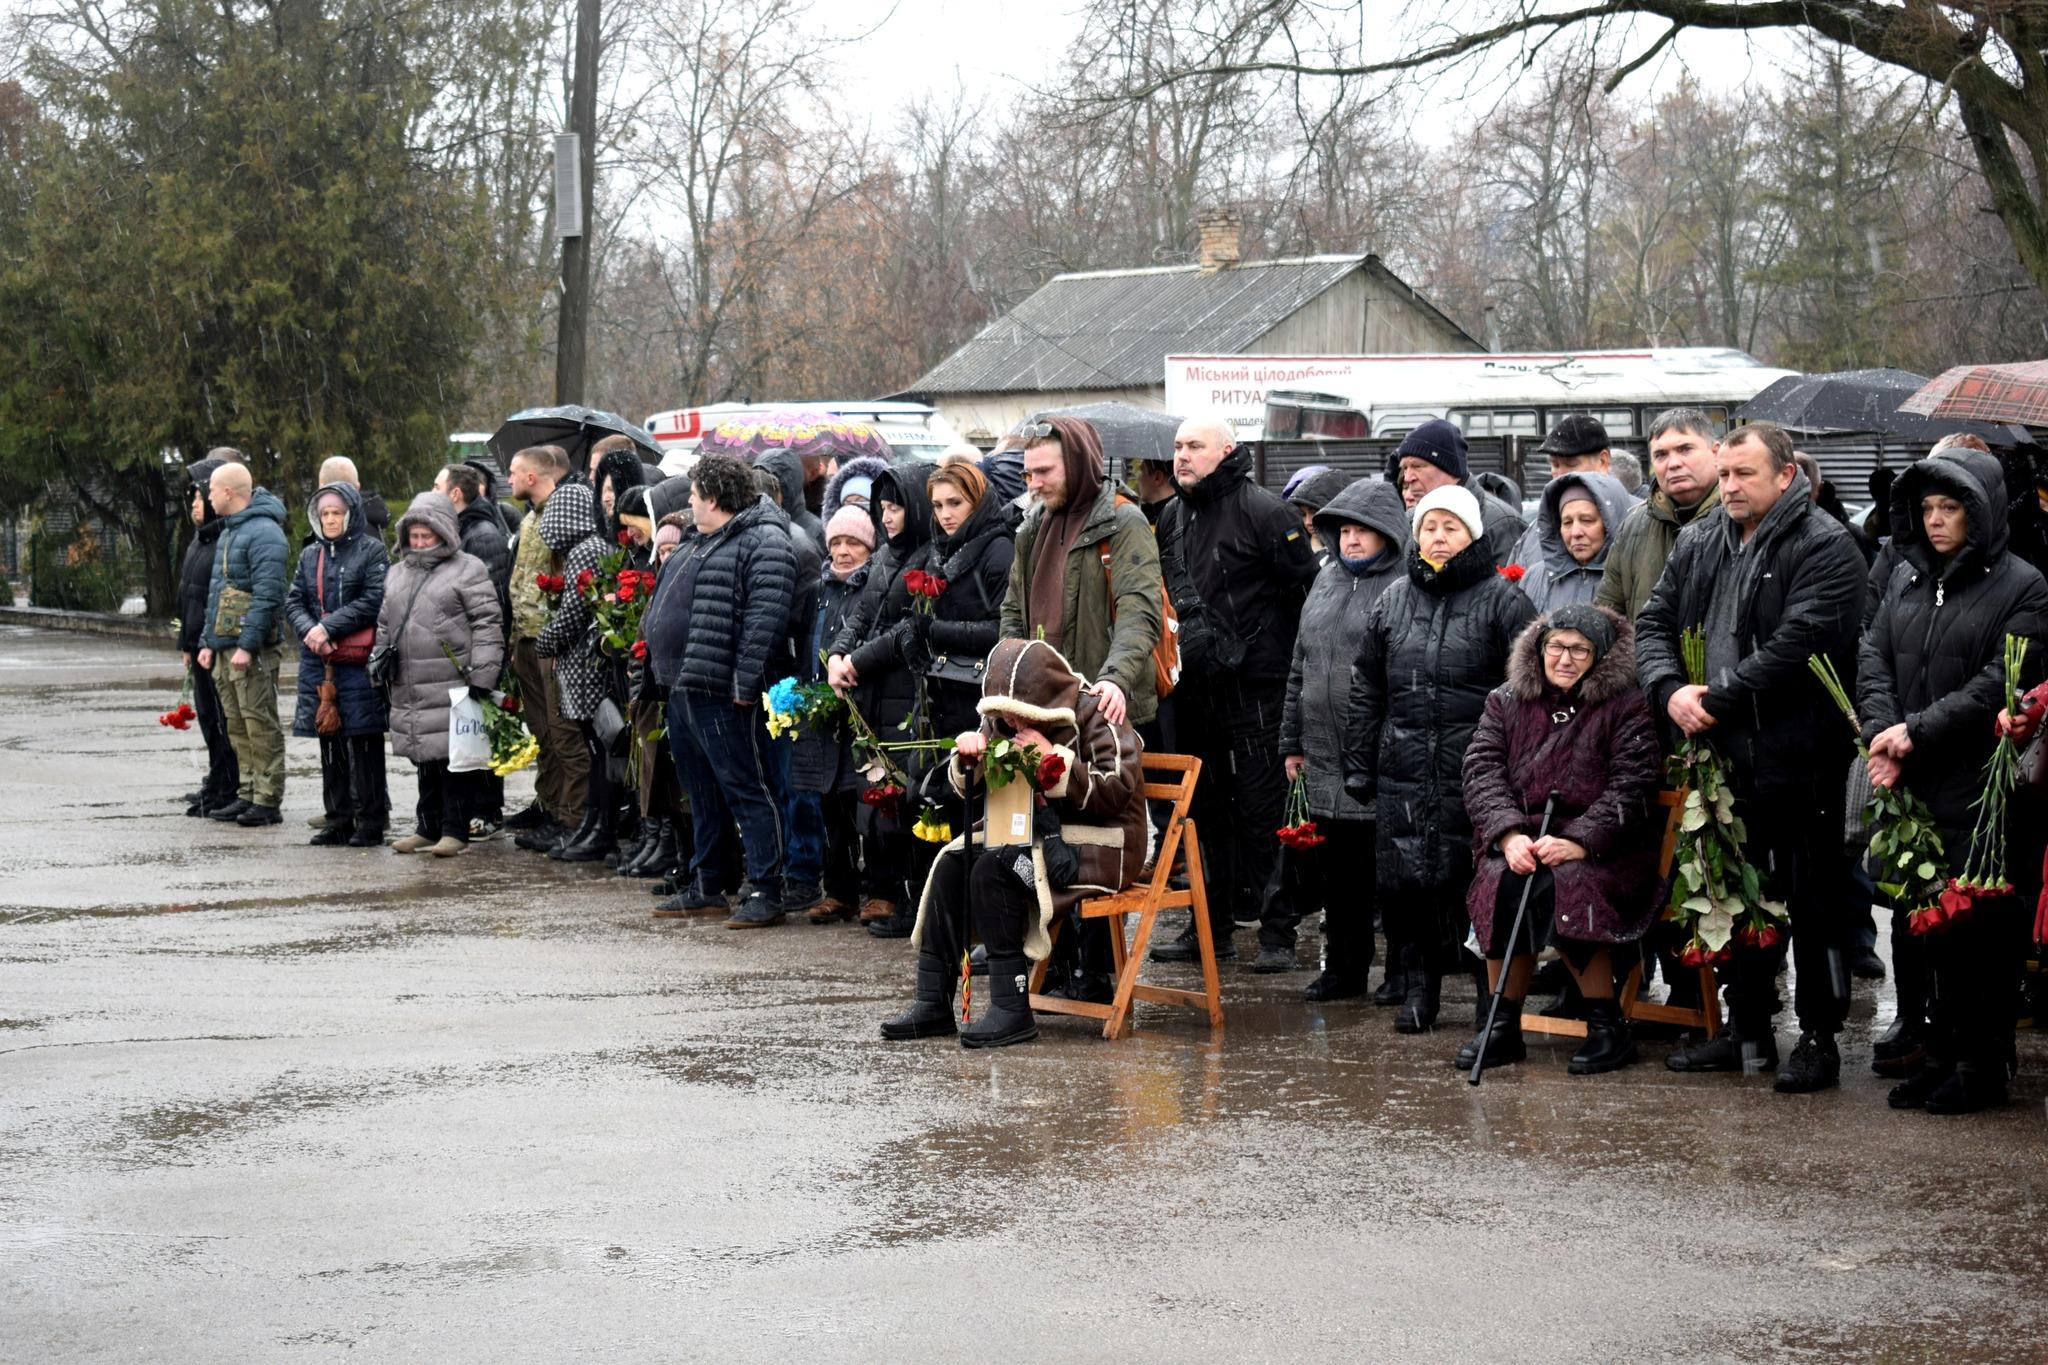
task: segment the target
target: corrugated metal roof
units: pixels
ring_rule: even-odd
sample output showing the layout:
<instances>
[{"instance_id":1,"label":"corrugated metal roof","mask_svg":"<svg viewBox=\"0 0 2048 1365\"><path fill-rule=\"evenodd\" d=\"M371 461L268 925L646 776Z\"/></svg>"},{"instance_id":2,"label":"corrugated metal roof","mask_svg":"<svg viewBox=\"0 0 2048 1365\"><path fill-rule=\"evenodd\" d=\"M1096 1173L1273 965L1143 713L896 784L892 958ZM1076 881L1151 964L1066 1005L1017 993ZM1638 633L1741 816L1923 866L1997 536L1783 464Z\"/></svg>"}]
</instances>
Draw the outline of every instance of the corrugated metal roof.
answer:
<instances>
[{"instance_id":1,"label":"corrugated metal roof","mask_svg":"<svg viewBox=\"0 0 2048 1365\"><path fill-rule=\"evenodd\" d=\"M1358 254L1245 263L1205 274L1196 265L1064 274L1050 281L909 387L924 394L1123 388L1163 383L1163 358L1169 354L1237 354L1371 258Z\"/></svg>"}]
</instances>

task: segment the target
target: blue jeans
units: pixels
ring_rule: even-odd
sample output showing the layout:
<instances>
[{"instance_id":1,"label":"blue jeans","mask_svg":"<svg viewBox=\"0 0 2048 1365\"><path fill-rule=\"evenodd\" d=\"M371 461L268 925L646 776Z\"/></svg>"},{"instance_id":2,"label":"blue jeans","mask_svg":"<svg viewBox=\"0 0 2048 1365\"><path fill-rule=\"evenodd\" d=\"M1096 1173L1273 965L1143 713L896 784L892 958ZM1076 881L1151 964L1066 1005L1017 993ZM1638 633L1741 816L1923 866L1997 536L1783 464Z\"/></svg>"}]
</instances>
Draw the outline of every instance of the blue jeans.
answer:
<instances>
[{"instance_id":1,"label":"blue jeans","mask_svg":"<svg viewBox=\"0 0 2048 1365\"><path fill-rule=\"evenodd\" d=\"M728 828L738 823L747 880L771 896L780 897L784 848L784 817L772 777L773 757L760 706L738 707L725 696L679 688L670 693L666 725L677 768L689 797L693 827L692 878L703 888L714 891L730 882Z\"/></svg>"},{"instance_id":2,"label":"blue jeans","mask_svg":"<svg viewBox=\"0 0 2048 1365\"><path fill-rule=\"evenodd\" d=\"M770 751L774 759L771 775L779 795L787 839L785 872L789 880L816 886L822 881L825 859L825 822L822 797L816 793L795 791L792 781L794 739L770 741Z\"/></svg>"}]
</instances>

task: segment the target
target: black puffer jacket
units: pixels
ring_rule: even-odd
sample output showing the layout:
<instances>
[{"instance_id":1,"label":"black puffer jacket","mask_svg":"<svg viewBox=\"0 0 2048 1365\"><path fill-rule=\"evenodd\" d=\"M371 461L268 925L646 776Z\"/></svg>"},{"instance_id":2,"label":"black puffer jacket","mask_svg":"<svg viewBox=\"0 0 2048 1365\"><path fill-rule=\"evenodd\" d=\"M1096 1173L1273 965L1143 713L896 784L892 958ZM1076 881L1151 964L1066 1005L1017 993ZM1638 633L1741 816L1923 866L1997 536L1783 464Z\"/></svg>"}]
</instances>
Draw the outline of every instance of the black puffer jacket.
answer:
<instances>
[{"instance_id":1,"label":"black puffer jacket","mask_svg":"<svg viewBox=\"0 0 2048 1365\"><path fill-rule=\"evenodd\" d=\"M1459 886L1471 875L1471 829L1463 798L1462 769L1464 752L1484 711L1487 695L1505 680L1514 640L1537 614L1525 594L1499 574L1483 540L1469 546L1437 571L1411 547L1406 552L1406 576L1385 591L1368 619L1352 677L1344 756L1344 785L1355 801L1376 801L1378 880L1382 889L1413 890Z\"/></svg>"},{"instance_id":2,"label":"black puffer jacket","mask_svg":"<svg viewBox=\"0 0 2048 1365\"><path fill-rule=\"evenodd\" d=\"M1826 655L1846 680L1853 679L1865 570L1861 552L1843 527L1811 501L1806 476L1798 473L1753 535L1748 556L1738 559L1739 529L1722 506L1699 518L1678 536L1668 563L1637 622L1638 673L1661 723L1671 695L1688 681L1681 650L1682 631L1705 625L1715 590L1737 593L1739 664L1723 676L1711 678L1703 706L1717 720L1710 737L1744 791L1797 793L1839 786L1852 749L1840 713L1809 669L1809 655Z\"/></svg>"},{"instance_id":3,"label":"black puffer jacket","mask_svg":"<svg viewBox=\"0 0 2048 1365\"><path fill-rule=\"evenodd\" d=\"M956 535L935 534L926 554L925 568L947 583L928 619L912 615L910 624L922 647L909 652L980 665L1001 635L1000 617L1015 552L1015 510L987 494ZM969 686L934 677L930 688L935 722L942 736L978 727L979 681Z\"/></svg>"},{"instance_id":4,"label":"black puffer jacket","mask_svg":"<svg viewBox=\"0 0 2048 1365\"><path fill-rule=\"evenodd\" d=\"M866 783L852 762L850 729L843 717L825 725L807 725L797 734L792 759L792 785L796 791L822 793L858 791ZM853 608L867 582L870 566L865 564L843 580L834 575L828 565L820 574L819 607L806 667L798 669L797 677L813 681L822 677L825 669L816 660L816 650L831 640L845 627Z\"/></svg>"},{"instance_id":5,"label":"black puffer jacket","mask_svg":"<svg viewBox=\"0 0 2048 1365\"><path fill-rule=\"evenodd\" d=\"M460 510L458 521L463 550L484 564L500 600L501 620L511 621L509 586L512 569L512 548L509 528L497 505L486 498Z\"/></svg>"},{"instance_id":6,"label":"black puffer jacket","mask_svg":"<svg viewBox=\"0 0 2048 1365\"><path fill-rule=\"evenodd\" d=\"M931 512L926 487L932 466L906 462L875 477L870 506L878 537L882 537L881 504L885 499L906 508L904 530L896 536L886 538L870 563L867 583L832 642L830 653L847 655L859 678L854 694L855 704L885 740L903 740L915 737L914 713L919 699L919 674L907 667L903 654L904 625L912 607L902 578L910 568L923 568L931 532Z\"/></svg>"},{"instance_id":7,"label":"black puffer jacket","mask_svg":"<svg viewBox=\"0 0 2048 1365\"><path fill-rule=\"evenodd\" d=\"M737 513L718 531L687 544L672 555L663 580L695 568L683 655L677 675L681 687L729 697L735 703L753 705L769 682L766 671L787 649L790 611L795 591L795 559L789 534L789 522L782 510L763 499Z\"/></svg>"},{"instance_id":8,"label":"black puffer jacket","mask_svg":"<svg viewBox=\"0 0 2048 1365\"><path fill-rule=\"evenodd\" d=\"M2003 702L2003 643L2008 633L2030 638L2027 686L2048 667L2048 589L2040 572L2010 553L2003 483L1996 456L1966 450L1913 464L1898 480L1892 496L1892 542L1900 556L1859 652L1858 711L1867 739L1903 721L1914 748L1901 767L1904 786L1927 803L1943 831L1952 871L1961 869L1985 763L1994 745L1993 721ZM1944 565L1927 541L1919 507L1928 494L1944 494L1963 503L1968 521L1965 545Z\"/></svg>"},{"instance_id":9,"label":"black puffer jacket","mask_svg":"<svg viewBox=\"0 0 2048 1365\"><path fill-rule=\"evenodd\" d=\"M1387 589L1403 579L1407 514L1395 487L1379 479L1361 479L1342 488L1315 515L1316 530L1330 554L1330 563L1320 572L1303 609L1282 711L1280 750L1283 755L1301 755L1308 761L1305 772L1311 812L1317 819L1358 821L1370 818L1371 812L1344 792L1342 759L1352 663L1358 656L1371 610ZM1339 556L1341 529L1347 523L1377 531L1387 542L1380 555L1361 570L1347 566Z\"/></svg>"},{"instance_id":10,"label":"black puffer jacket","mask_svg":"<svg viewBox=\"0 0 2048 1365\"><path fill-rule=\"evenodd\" d=\"M207 498L211 476L225 461L209 458L193 463L186 471L194 491L202 501L202 521L196 529L181 564L178 600L179 616L178 648L181 652L196 655L204 645L201 630L208 609L211 576L220 530L219 519Z\"/></svg>"},{"instance_id":11,"label":"black puffer jacket","mask_svg":"<svg viewBox=\"0 0 2048 1365\"><path fill-rule=\"evenodd\" d=\"M1285 682L1290 667L1301 608L1319 567L1296 509L1253 481L1250 452L1240 445L1205 478L1181 492L1160 518L1159 537L1163 572L1170 587L1183 571L1201 601L1213 638L1212 656L1203 663L1201 681L1228 677L1276 688Z\"/></svg>"}]
</instances>

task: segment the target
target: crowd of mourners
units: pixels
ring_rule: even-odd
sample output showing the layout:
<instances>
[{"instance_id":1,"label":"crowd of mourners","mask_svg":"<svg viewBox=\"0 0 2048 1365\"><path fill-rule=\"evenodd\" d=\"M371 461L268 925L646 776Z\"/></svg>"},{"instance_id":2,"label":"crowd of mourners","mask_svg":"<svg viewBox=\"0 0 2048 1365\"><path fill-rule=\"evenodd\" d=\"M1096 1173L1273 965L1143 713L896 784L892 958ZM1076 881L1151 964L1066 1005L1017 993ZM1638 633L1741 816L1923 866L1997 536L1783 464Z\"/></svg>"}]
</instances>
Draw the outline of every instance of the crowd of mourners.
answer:
<instances>
[{"instance_id":1,"label":"crowd of mourners","mask_svg":"<svg viewBox=\"0 0 2048 1365\"><path fill-rule=\"evenodd\" d=\"M1931 810L1953 876L1970 866L1983 768L2000 736L2032 745L2048 689L2048 591L2041 570L2048 481L1969 437L1951 438L1872 491L1878 505L1859 526L1785 430L1679 408L1654 421L1646 471L1589 416L1567 417L1540 446L1550 474L1528 522L1514 486L1472 470L1461 430L1432 420L1405 435L1383 476L1306 467L1273 493L1222 418L1184 421L1168 459L1110 460L1090 423L1061 415L1023 424L987 455L967 447L934 461L703 454L685 477L661 478L628 437L518 450L504 477L484 462L450 464L394 521L344 458L323 466L296 555L285 509L230 448L190 466L195 535L182 572L182 639L210 768L187 813L251 827L280 823L285 754L277 691L284 654L297 652L294 735L319 740L324 803L312 844L384 847L393 833L384 747L415 765L419 801L392 852L449 859L505 829L521 851L655 882L654 916L714 918L733 930L849 921L916 950L914 998L880 1033L998 1047L1036 1037L1027 981L1045 963L1043 994L1104 1004L1114 991L1109 928L1075 908L1150 877L1165 809L1145 799L1143 755L1180 752L1201 760L1192 806L1209 917L1153 947L1156 962L1235 961L1237 927L1256 927L1255 973L1299 971L1299 928L1321 914L1321 968L1303 995L1388 1006L1400 1034L1433 1033L1447 980L1467 975L1501 1006L1453 1058L1459 1066L1521 1062L1525 1009L1583 1019L1574 1075L1626 1067L1650 1028L1625 1016L1623 983L1663 980L1666 1004L1698 1007L1707 977L1671 921L1664 790L1675 748L1705 738L1724 764L1761 894L1787 910L1787 933L1740 935L1715 956L1726 1027L1678 1035L1664 1063L1677 1072L1772 1072L1781 1093L1836 1085L1852 977L1882 978L1872 907L1890 909L1895 1022L1871 1046L1895 1107L1966 1113L2005 1099L2048 831L2048 795L2031 760L1997 836L2015 890L1934 933L1913 933L1869 866L1863 792L1905 787ZM513 696L538 746L535 800L507 817L502 778L450 765L450 713L467 689ZM575 583L621 547L651 594L629 649L605 640ZM1798 1042L1781 1061L1776 1026L1788 956ZM2006 704L2007 637L2029 641L2020 703ZM987 999L963 1026L953 1006L968 971L987 976ZM1848 681L1859 737L1812 666L1818 658ZM771 726L791 695L845 699ZM972 828L1009 780L1007 828Z\"/></svg>"}]
</instances>

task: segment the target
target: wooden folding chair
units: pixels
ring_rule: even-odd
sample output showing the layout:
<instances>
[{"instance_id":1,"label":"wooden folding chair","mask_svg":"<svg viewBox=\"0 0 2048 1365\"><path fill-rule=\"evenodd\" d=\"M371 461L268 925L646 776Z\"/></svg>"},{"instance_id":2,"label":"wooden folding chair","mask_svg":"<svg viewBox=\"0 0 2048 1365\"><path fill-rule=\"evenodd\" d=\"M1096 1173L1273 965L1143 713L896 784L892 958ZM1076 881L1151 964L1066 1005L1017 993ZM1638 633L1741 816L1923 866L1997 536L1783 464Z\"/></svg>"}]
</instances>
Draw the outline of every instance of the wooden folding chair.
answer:
<instances>
[{"instance_id":1,"label":"wooden folding chair","mask_svg":"<svg viewBox=\"0 0 2048 1365\"><path fill-rule=\"evenodd\" d=\"M1034 1011L1102 1019L1105 1039L1128 1036L1134 1000L1183 1005L1206 1010L1212 1028L1224 1024L1216 956L1206 898L1206 887L1195 822L1187 815L1202 765L1199 759L1182 754L1147 754L1143 758L1145 799L1173 802L1165 833L1158 846L1149 879L1122 892L1081 901L1077 911L1083 919L1110 919L1116 986L1113 1003L1104 1005L1039 995L1050 961L1039 962L1031 973L1029 1003ZM1160 911L1179 908L1191 909L1205 987L1199 991L1150 985L1138 981ZM1174 890L1168 885L1179 853L1186 852L1188 890ZM1055 919L1049 931L1056 941L1064 916ZM1135 933L1126 942L1127 920L1136 917Z\"/></svg>"},{"instance_id":2,"label":"wooden folding chair","mask_svg":"<svg viewBox=\"0 0 2048 1365\"><path fill-rule=\"evenodd\" d=\"M1640 961L1631 969L1618 999L1624 1019L1665 1023L1704 1030L1709 1038L1719 1030L1721 1019L1716 972L1710 964L1699 967L1701 1007L1693 1009L1639 1000L1643 979L1643 967ZM1657 863L1660 875L1667 878L1672 872L1686 792L1682 790L1660 790L1655 802L1669 810ZM1586 1037L1587 1027L1583 1020L1558 1018L1525 1012L1521 1019L1524 1032L1574 1037Z\"/></svg>"}]
</instances>

